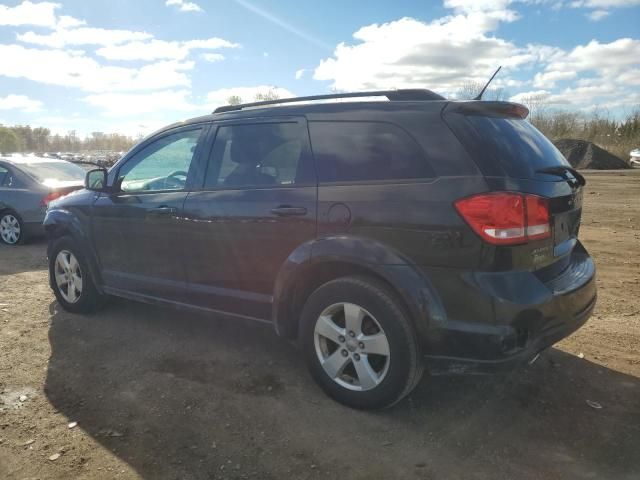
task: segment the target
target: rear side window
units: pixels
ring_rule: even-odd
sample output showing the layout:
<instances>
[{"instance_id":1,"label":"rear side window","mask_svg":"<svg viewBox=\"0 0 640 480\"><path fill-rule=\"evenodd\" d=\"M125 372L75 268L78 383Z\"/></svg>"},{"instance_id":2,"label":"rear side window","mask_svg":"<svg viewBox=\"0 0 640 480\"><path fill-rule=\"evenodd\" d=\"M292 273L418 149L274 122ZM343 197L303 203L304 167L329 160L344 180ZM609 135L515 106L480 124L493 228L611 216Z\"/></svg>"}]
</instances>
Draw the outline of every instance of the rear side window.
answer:
<instances>
[{"instance_id":1,"label":"rear side window","mask_svg":"<svg viewBox=\"0 0 640 480\"><path fill-rule=\"evenodd\" d=\"M21 163L20 168L39 182L46 185L61 182L71 181L82 182L85 176L85 170L77 165L66 161L34 161L36 162Z\"/></svg>"},{"instance_id":2,"label":"rear side window","mask_svg":"<svg viewBox=\"0 0 640 480\"><path fill-rule=\"evenodd\" d=\"M7 169L0 165L0 187L3 186L8 186L7 181L11 175Z\"/></svg>"},{"instance_id":3,"label":"rear side window","mask_svg":"<svg viewBox=\"0 0 640 480\"><path fill-rule=\"evenodd\" d=\"M516 118L489 117L474 115L468 115L457 121L451 123L457 133L461 133L460 137L467 148L472 154L477 156L487 167L488 172L495 174L495 163L501 166L506 175L515 178L532 178L536 176L536 171L549 167L570 166L566 159L550 141L527 120Z\"/></svg>"},{"instance_id":4,"label":"rear side window","mask_svg":"<svg viewBox=\"0 0 640 480\"><path fill-rule=\"evenodd\" d=\"M246 124L221 126L218 130L206 175L205 188L261 186L281 186L308 183L315 180L308 152L308 137L302 124L295 122L280 123Z\"/></svg>"},{"instance_id":5,"label":"rear side window","mask_svg":"<svg viewBox=\"0 0 640 480\"><path fill-rule=\"evenodd\" d=\"M429 178L434 176L421 148L404 130L394 124L379 122L310 122L309 126L313 150L318 171L319 181L324 182L398 180Z\"/></svg>"}]
</instances>

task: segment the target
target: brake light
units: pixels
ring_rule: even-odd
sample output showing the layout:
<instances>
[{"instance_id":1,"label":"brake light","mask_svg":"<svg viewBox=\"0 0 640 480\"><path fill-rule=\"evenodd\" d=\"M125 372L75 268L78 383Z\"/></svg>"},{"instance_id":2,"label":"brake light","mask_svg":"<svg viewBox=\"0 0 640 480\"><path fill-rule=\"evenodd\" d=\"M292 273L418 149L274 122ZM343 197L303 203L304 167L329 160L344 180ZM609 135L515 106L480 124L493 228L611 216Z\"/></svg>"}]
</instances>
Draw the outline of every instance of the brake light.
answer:
<instances>
[{"instance_id":1,"label":"brake light","mask_svg":"<svg viewBox=\"0 0 640 480\"><path fill-rule=\"evenodd\" d=\"M454 203L457 210L474 231L490 244L499 245L511 245L522 244L532 240L547 238L551 235L549 209L547 199L533 195L505 192L477 195L459 200Z\"/></svg>"},{"instance_id":2,"label":"brake light","mask_svg":"<svg viewBox=\"0 0 640 480\"><path fill-rule=\"evenodd\" d=\"M50 193L41 200L40 205L44 207L48 206L48 204L52 201L57 199L63 196L69 192L55 191Z\"/></svg>"}]
</instances>

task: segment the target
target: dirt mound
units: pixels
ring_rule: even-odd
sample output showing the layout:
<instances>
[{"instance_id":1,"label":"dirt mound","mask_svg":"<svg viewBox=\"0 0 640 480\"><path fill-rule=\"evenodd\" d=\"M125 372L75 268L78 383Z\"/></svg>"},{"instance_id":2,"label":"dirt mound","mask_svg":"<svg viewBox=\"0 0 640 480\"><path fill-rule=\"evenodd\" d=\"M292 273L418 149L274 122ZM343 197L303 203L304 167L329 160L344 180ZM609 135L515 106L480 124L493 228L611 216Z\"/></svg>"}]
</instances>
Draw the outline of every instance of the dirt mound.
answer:
<instances>
[{"instance_id":1,"label":"dirt mound","mask_svg":"<svg viewBox=\"0 0 640 480\"><path fill-rule=\"evenodd\" d=\"M566 139L561 139L554 142L555 146L558 148L573 167L579 169L597 169L601 170L614 169L625 169L630 167L625 161L592 143L584 140Z\"/></svg>"}]
</instances>

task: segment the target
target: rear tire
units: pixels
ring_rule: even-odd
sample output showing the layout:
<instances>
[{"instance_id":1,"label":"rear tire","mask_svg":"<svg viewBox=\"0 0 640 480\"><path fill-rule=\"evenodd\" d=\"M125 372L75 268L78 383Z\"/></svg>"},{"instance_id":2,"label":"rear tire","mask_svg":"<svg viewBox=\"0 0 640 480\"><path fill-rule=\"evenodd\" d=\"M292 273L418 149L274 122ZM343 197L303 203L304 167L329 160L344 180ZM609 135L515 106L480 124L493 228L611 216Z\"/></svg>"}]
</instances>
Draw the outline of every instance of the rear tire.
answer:
<instances>
[{"instance_id":1,"label":"rear tire","mask_svg":"<svg viewBox=\"0 0 640 480\"><path fill-rule=\"evenodd\" d=\"M5 244L13 246L16 245L20 245L24 243L26 239L26 233L23 221L19 215L14 210L4 210L0 215L0 240Z\"/></svg>"},{"instance_id":2,"label":"rear tire","mask_svg":"<svg viewBox=\"0 0 640 480\"><path fill-rule=\"evenodd\" d=\"M322 389L335 400L353 408L374 409L389 407L401 400L418 384L423 372L424 366L415 330L402 305L394 293L383 283L372 278L356 276L349 276L330 281L313 292L304 306L302 314L301 342L310 373Z\"/></svg>"},{"instance_id":3,"label":"rear tire","mask_svg":"<svg viewBox=\"0 0 640 480\"><path fill-rule=\"evenodd\" d=\"M106 301L106 297L98 292L93 279L84 253L78 243L71 236L65 236L54 240L50 249L49 266L50 284L58 302L65 310L75 313L89 313L100 309Z\"/></svg>"}]
</instances>

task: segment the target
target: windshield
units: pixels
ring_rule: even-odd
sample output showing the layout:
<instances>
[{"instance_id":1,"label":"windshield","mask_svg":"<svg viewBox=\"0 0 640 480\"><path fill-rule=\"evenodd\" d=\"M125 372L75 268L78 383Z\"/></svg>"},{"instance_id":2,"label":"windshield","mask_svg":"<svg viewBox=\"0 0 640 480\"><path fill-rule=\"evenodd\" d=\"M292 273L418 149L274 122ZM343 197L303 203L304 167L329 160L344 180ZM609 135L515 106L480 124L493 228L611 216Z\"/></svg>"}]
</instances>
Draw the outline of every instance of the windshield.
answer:
<instances>
[{"instance_id":1,"label":"windshield","mask_svg":"<svg viewBox=\"0 0 640 480\"><path fill-rule=\"evenodd\" d=\"M20 163L19 167L28 174L36 179L39 183L46 184L62 182L73 182L71 181L83 182L85 175L85 170L74 164L67 162L33 162L31 163Z\"/></svg>"},{"instance_id":2,"label":"windshield","mask_svg":"<svg viewBox=\"0 0 640 480\"><path fill-rule=\"evenodd\" d=\"M462 121L449 122L467 148L488 171L497 173L494 167L499 166L504 173L500 172L514 178L534 178L541 169L561 166L570 167L569 163L558 149L538 130L527 120L516 118L507 118L472 115L465 115Z\"/></svg>"}]
</instances>

